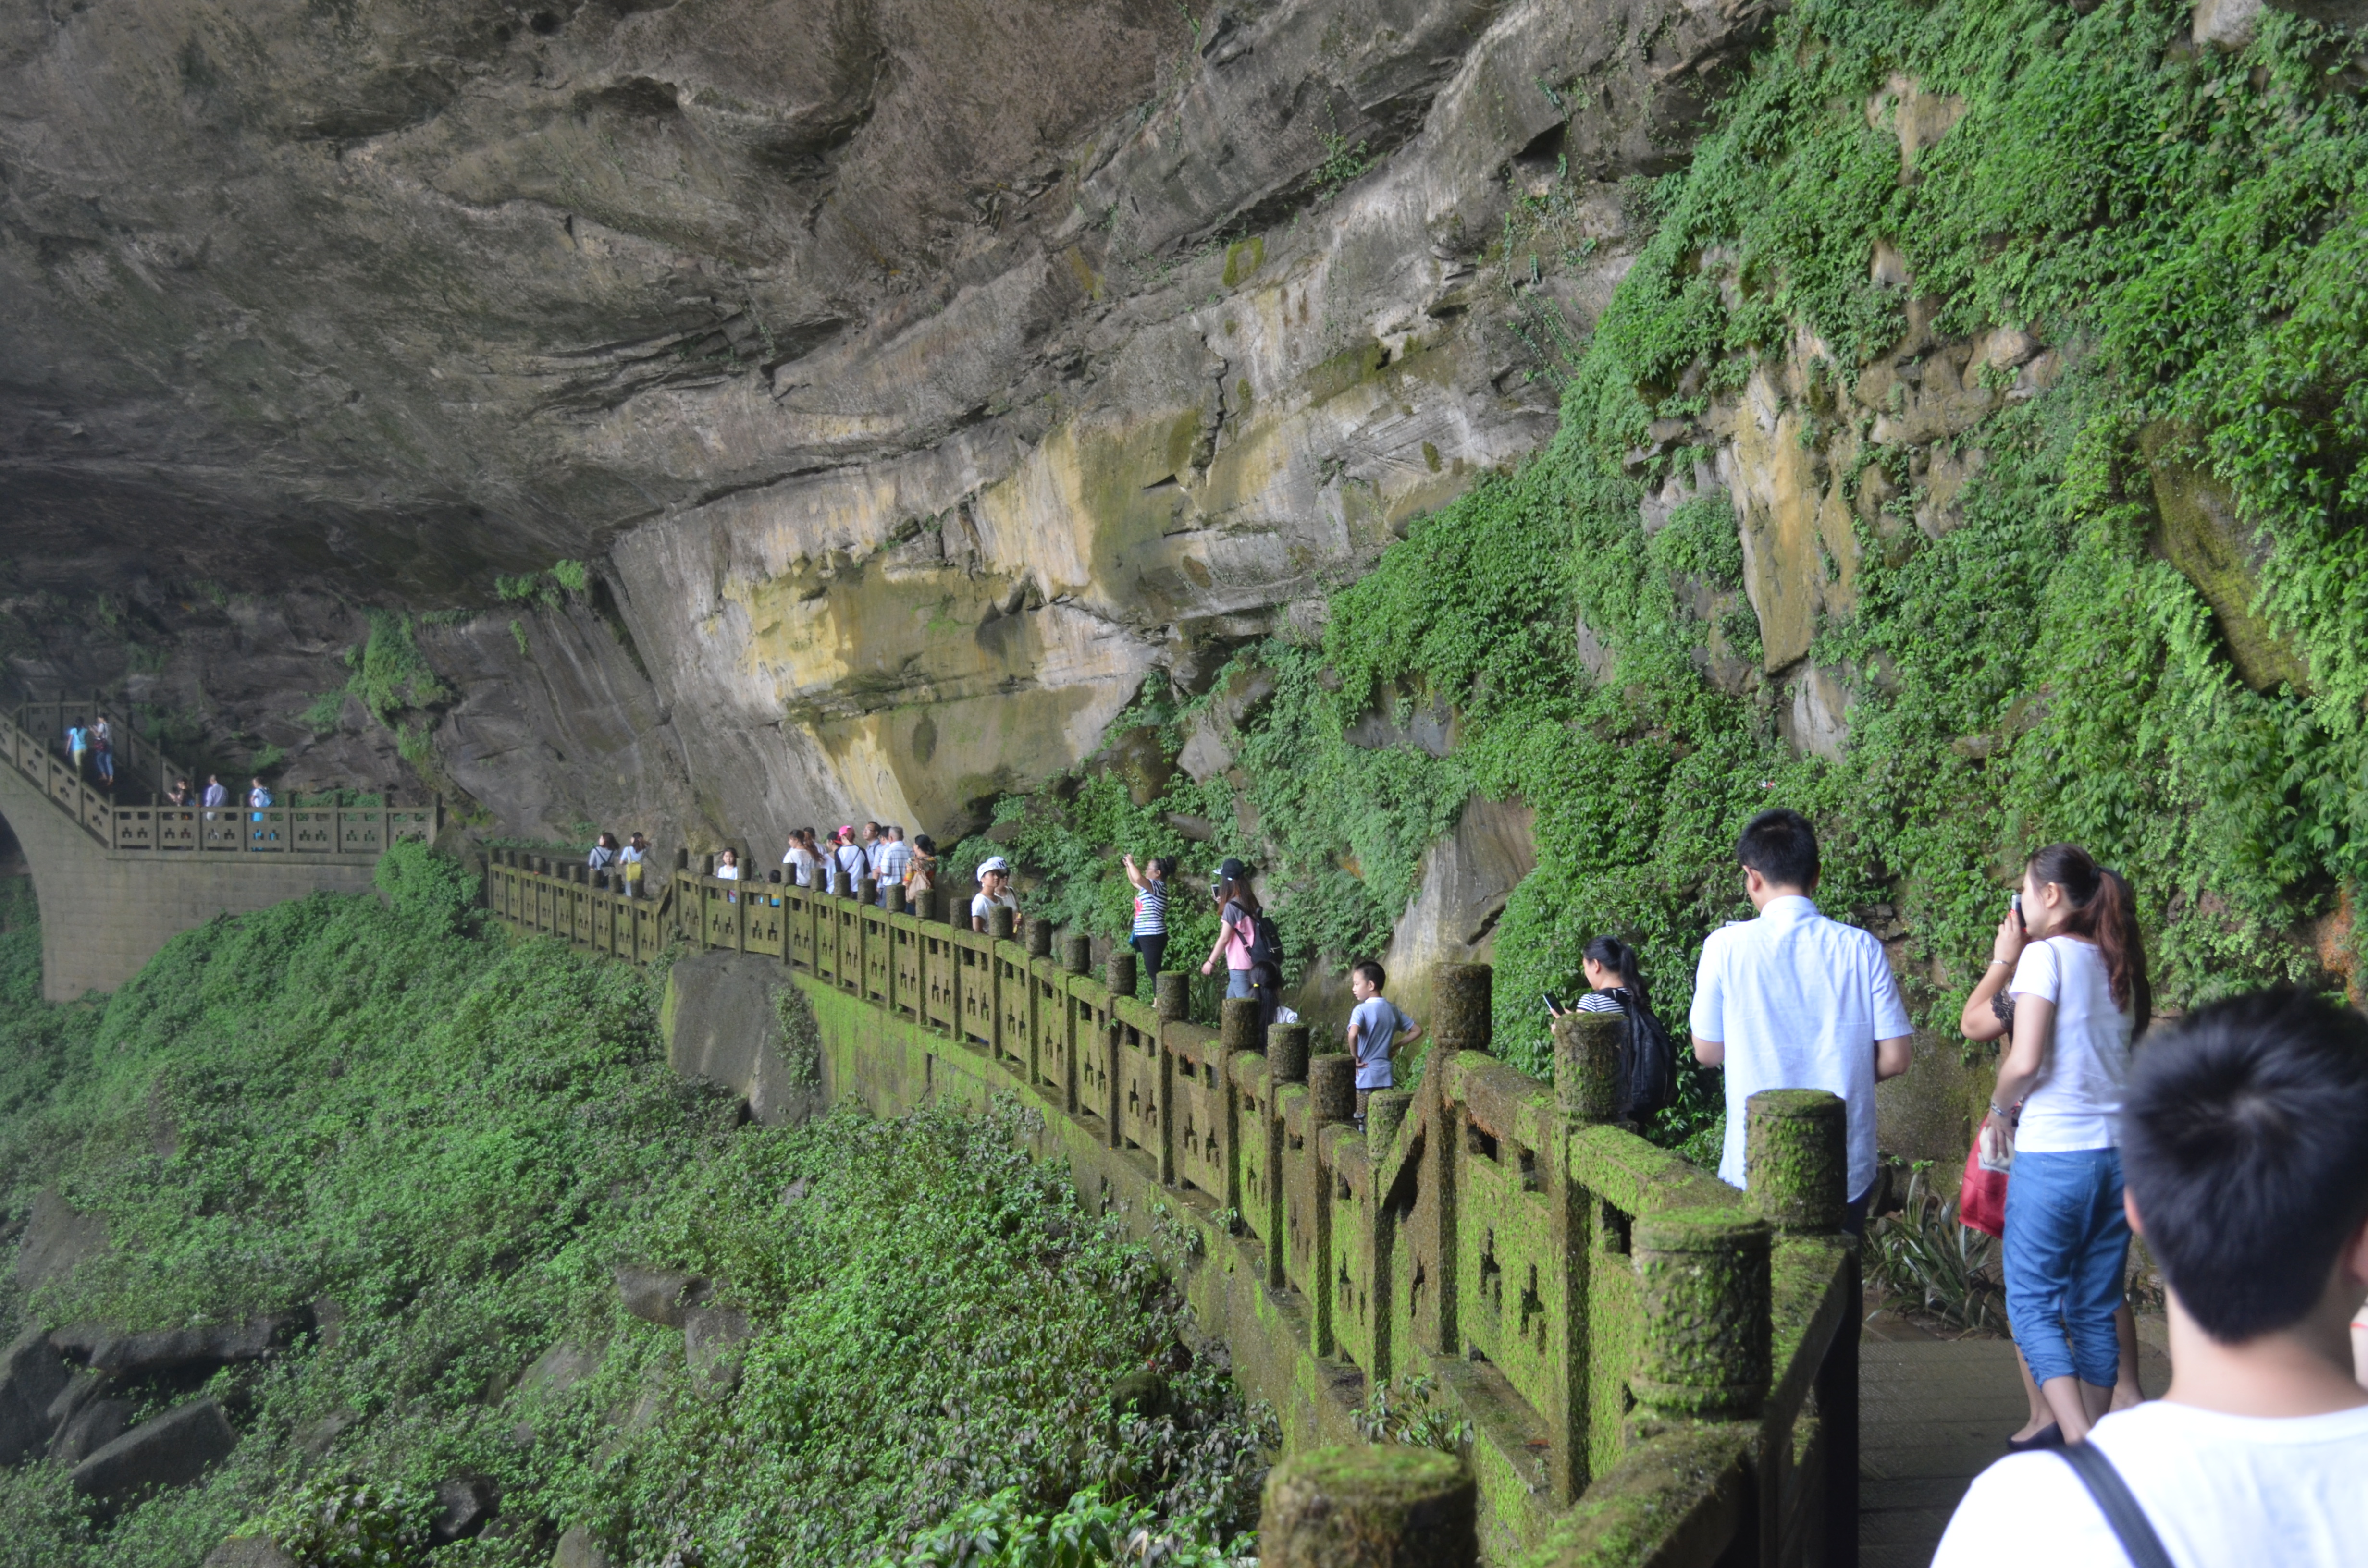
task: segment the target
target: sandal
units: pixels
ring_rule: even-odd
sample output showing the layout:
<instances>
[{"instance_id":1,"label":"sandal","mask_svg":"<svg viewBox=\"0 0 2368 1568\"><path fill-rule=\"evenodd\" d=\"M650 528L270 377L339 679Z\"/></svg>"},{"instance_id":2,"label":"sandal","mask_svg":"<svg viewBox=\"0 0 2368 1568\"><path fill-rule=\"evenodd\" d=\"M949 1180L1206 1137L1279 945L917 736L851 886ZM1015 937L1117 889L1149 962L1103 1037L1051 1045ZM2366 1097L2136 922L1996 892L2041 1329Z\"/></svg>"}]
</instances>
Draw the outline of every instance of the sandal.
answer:
<instances>
[{"instance_id":1,"label":"sandal","mask_svg":"<svg viewBox=\"0 0 2368 1568\"><path fill-rule=\"evenodd\" d=\"M2006 1446L2010 1452L2019 1452L2064 1448L2065 1444L2059 1424L2050 1423L2027 1438L2009 1437Z\"/></svg>"}]
</instances>

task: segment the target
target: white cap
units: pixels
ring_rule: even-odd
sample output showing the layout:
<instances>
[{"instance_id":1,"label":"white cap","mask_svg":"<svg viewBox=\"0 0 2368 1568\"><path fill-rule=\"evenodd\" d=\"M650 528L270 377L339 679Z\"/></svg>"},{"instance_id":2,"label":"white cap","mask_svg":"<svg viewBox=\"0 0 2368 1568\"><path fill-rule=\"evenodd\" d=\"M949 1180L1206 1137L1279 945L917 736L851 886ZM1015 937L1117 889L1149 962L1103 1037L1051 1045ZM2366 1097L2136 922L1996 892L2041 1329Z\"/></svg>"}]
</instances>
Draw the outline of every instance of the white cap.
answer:
<instances>
[{"instance_id":1,"label":"white cap","mask_svg":"<svg viewBox=\"0 0 2368 1568\"><path fill-rule=\"evenodd\" d=\"M994 856L980 864L977 869L977 874L982 877L992 872L1008 872L1010 869L1008 861L1002 856Z\"/></svg>"}]
</instances>

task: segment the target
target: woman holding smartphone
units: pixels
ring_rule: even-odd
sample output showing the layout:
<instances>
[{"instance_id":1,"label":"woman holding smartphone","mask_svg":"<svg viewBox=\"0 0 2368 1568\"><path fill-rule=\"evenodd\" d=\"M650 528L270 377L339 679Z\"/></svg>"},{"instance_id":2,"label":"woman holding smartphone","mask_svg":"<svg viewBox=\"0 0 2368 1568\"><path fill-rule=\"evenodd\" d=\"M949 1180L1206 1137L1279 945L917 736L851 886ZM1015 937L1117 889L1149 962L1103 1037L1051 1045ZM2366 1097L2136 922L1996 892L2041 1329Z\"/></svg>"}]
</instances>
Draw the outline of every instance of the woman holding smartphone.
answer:
<instances>
[{"instance_id":1,"label":"woman holding smartphone","mask_svg":"<svg viewBox=\"0 0 2368 1568\"><path fill-rule=\"evenodd\" d=\"M1998 931L1988 971L1960 1021L1975 1038L2011 1036L1999 1067L1984 1132L2014 1144L2003 1244L2008 1304L2015 1338L2061 1442L2078 1442L2113 1402L2123 1380L2122 1346L2115 1324L2129 1238L2115 1131L2131 1042L2150 1019L2150 998L2133 894L2127 882L2076 846L2058 843L2031 857L2018 903ZM2001 990L2010 998L2011 1028L1990 1031ZM2044 1425L2018 1435L2021 1447L2050 1444Z\"/></svg>"},{"instance_id":2,"label":"woman holding smartphone","mask_svg":"<svg viewBox=\"0 0 2368 1568\"><path fill-rule=\"evenodd\" d=\"M1994 945L1994 957L1961 1015L1961 1031L1967 1040L1980 1044L2001 1040L2012 1032L2016 998L2007 987L2015 971L2015 960L2005 956L2009 949L2019 956L2027 937L2022 922L2021 892L2015 894ZM2125 1299L2116 1308L2114 1322L2118 1356L2116 1380L2109 1405L2112 1412L2129 1408L2145 1400L2138 1376L2138 1350L2134 1312ZM2027 1423L2008 1440L2008 1449L2017 1451L2061 1445L2061 1429L2032 1376L2028 1363L2018 1351L2018 1367L2029 1407Z\"/></svg>"}]
</instances>

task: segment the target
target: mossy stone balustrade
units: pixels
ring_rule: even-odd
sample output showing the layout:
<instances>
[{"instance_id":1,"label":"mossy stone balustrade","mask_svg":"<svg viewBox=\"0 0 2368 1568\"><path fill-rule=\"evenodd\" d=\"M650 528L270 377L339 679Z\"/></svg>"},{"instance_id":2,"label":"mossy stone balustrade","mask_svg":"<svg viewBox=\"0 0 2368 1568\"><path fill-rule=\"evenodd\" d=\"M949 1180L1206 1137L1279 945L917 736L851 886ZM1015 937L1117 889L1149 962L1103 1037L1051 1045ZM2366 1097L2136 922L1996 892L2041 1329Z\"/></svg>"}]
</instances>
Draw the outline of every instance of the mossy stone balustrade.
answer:
<instances>
[{"instance_id":1,"label":"mossy stone balustrade","mask_svg":"<svg viewBox=\"0 0 2368 1568\"><path fill-rule=\"evenodd\" d=\"M1182 1017L1182 992L1163 983L1156 1007L1137 998L1132 953L1094 973L1089 943L1029 930L1025 943L970 930L964 903L941 922L780 883L724 883L684 867L648 901L541 872L508 852L495 855L487 896L505 923L641 960L674 943L778 962L812 1003L821 1032L825 1092L891 1115L928 1099L1016 1096L1042 1114L1035 1152L1067 1162L1081 1196L1146 1233L1190 1233L1178 1280L1203 1328L1224 1338L1239 1380L1278 1410L1292 1457L1276 1482L1276 1562L1468 1562L1460 1528L1423 1534L1406 1520L1453 1514L1452 1501L1402 1507L1397 1526L1324 1524L1399 1506L1357 1480L1379 1449L1341 1462L1310 1451L1359 1441L1357 1412L1379 1385L1417 1374L1431 1379L1451 1415L1472 1423L1470 1516L1480 1552L1492 1562L1627 1563L1808 1562L1827 1533L1831 1474L1855 1471L1855 1451L1821 1411L1854 1360L1855 1254L1809 1193L1840 1157L1839 1120L1813 1108L1779 1107L1782 1221L1771 1225L1759 1204L1614 1122L1622 1019L1585 1016L1557 1030L1563 1083L1541 1084L1489 1054L1490 971L1475 964L1443 968L1419 1085L1372 1095L1360 1130L1349 1056L1311 1052L1306 1025L1260 1028L1255 1003L1229 999L1214 1029ZM1359 1555L1387 1536L1394 1554Z\"/></svg>"},{"instance_id":2,"label":"mossy stone balustrade","mask_svg":"<svg viewBox=\"0 0 2368 1568\"><path fill-rule=\"evenodd\" d=\"M1456 1458L1435 1450L1393 1444L1331 1447L1287 1458L1271 1471L1265 1486L1258 1540L1261 1568L1460 1568L1476 1558L1476 1486L1468 1467Z\"/></svg>"}]
</instances>

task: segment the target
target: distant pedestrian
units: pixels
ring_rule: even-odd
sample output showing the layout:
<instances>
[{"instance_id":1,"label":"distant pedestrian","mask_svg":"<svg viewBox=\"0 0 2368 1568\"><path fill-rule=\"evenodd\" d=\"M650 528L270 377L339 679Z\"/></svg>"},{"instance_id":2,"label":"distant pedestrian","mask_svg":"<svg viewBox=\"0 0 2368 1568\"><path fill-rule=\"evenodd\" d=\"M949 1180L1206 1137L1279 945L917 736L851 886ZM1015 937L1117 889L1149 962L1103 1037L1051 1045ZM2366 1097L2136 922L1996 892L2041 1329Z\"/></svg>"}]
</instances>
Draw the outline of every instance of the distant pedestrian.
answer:
<instances>
[{"instance_id":1,"label":"distant pedestrian","mask_svg":"<svg viewBox=\"0 0 2368 1568\"><path fill-rule=\"evenodd\" d=\"M1221 864L1218 883L1212 895L1220 917L1220 933L1200 972L1210 976L1221 959L1228 971L1226 996L1259 999L1269 1011L1271 1005L1262 994L1261 975L1255 953L1257 921L1263 912L1242 861L1229 858ZM1266 980L1264 989L1271 991L1274 981Z\"/></svg>"},{"instance_id":2,"label":"distant pedestrian","mask_svg":"<svg viewBox=\"0 0 2368 1568\"><path fill-rule=\"evenodd\" d=\"M189 781L184 778L176 781L166 796L166 804L176 807L188 807L195 804Z\"/></svg>"},{"instance_id":3,"label":"distant pedestrian","mask_svg":"<svg viewBox=\"0 0 2368 1568\"><path fill-rule=\"evenodd\" d=\"M879 858L887 843L877 822L866 822L862 826L859 846L864 857L864 869L860 874L873 876L876 880L879 875Z\"/></svg>"},{"instance_id":4,"label":"distant pedestrian","mask_svg":"<svg viewBox=\"0 0 2368 1568\"><path fill-rule=\"evenodd\" d=\"M912 856L905 879L906 907L916 913L929 913L930 900L936 890L940 864L935 842L928 834L916 835L912 842Z\"/></svg>"},{"instance_id":5,"label":"distant pedestrian","mask_svg":"<svg viewBox=\"0 0 2368 1568\"><path fill-rule=\"evenodd\" d=\"M1167 938L1167 903L1169 880L1175 868L1173 858L1153 857L1140 869L1130 852L1122 861L1129 881L1136 890L1130 944L1141 957L1150 988L1155 995Z\"/></svg>"},{"instance_id":6,"label":"distant pedestrian","mask_svg":"<svg viewBox=\"0 0 2368 1568\"><path fill-rule=\"evenodd\" d=\"M1355 1063L1356 1117L1361 1127L1372 1092L1395 1086L1393 1058L1396 1048L1421 1039L1421 1028L1381 994L1387 980L1381 963L1366 958L1352 964L1350 989L1356 1004L1346 1029L1348 1045Z\"/></svg>"},{"instance_id":7,"label":"distant pedestrian","mask_svg":"<svg viewBox=\"0 0 2368 1568\"><path fill-rule=\"evenodd\" d=\"M274 802L273 796L259 776L252 779L247 803L251 810L259 812L273 806ZM255 819L259 822L263 819L259 815Z\"/></svg>"},{"instance_id":8,"label":"distant pedestrian","mask_svg":"<svg viewBox=\"0 0 2368 1568\"><path fill-rule=\"evenodd\" d=\"M854 896L859 878L869 874L869 860L864 849L856 840L854 827L843 824L837 834L832 858L832 885L829 892L840 896Z\"/></svg>"},{"instance_id":9,"label":"distant pedestrian","mask_svg":"<svg viewBox=\"0 0 2368 1568\"><path fill-rule=\"evenodd\" d=\"M1018 903L1010 890L1011 872L1008 863L1003 857L995 856L981 864L977 872L980 889L971 903L973 930L981 933L988 932L990 911L998 906L1013 911L1016 922Z\"/></svg>"},{"instance_id":10,"label":"distant pedestrian","mask_svg":"<svg viewBox=\"0 0 2368 1568\"><path fill-rule=\"evenodd\" d=\"M874 861L874 875L877 880L879 902L883 908L887 905L889 888L902 886L912 858L912 847L904 841L904 829L892 824L882 830L882 846Z\"/></svg>"},{"instance_id":11,"label":"distant pedestrian","mask_svg":"<svg viewBox=\"0 0 2368 1568\"><path fill-rule=\"evenodd\" d=\"M814 847L813 829L802 828L791 831L781 863L789 869L793 884L802 888L811 888L814 885L816 873L822 865L822 858Z\"/></svg>"},{"instance_id":12,"label":"distant pedestrian","mask_svg":"<svg viewBox=\"0 0 2368 1568\"><path fill-rule=\"evenodd\" d=\"M1651 1006L1637 949L1616 937L1600 934L1582 949L1582 971L1590 989L1574 1004L1574 1012L1622 1014L1629 1023L1622 1058L1621 1120L1639 1122L1670 1104L1675 1096L1675 1054L1668 1033Z\"/></svg>"},{"instance_id":13,"label":"distant pedestrian","mask_svg":"<svg viewBox=\"0 0 2368 1568\"><path fill-rule=\"evenodd\" d=\"M83 777L90 743L85 719L77 716L66 729L66 743L73 768L77 781Z\"/></svg>"},{"instance_id":14,"label":"distant pedestrian","mask_svg":"<svg viewBox=\"0 0 2368 1568\"><path fill-rule=\"evenodd\" d=\"M727 847L720 851L713 873L714 877L720 881L737 881L742 876L734 849ZM735 892L726 890L727 903L736 903L738 899Z\"/></svg>"},{"instance_id":15,"label":"distant pedestrian","mask_svg":"<svg viewBox=\"0 0 2368 1568\"><path fill-rule=\"evenodd\" d=\"M201 801L202 805L209 810L226 807L229 792L217 775L210 775L208 784L203 792Z\"/></svg>"},{"instance_id":16,"label":"distant pedestrian","mask_svg":"<svg viewBox=\"0 0 2368 1568\"><path fill-rule=\"evenodd\" d=\"M645 869L648 848L644 836L637 831L618 855L619 869L626 897L643 897Z\"/></svg>"},{"instance_id":17,"label":"distant pedestrian","mask_svg":"<svg viewBox=\"0 0 2368 1568\"><path fill-rule=\"evenodd\" d=\"M93 722L88 735L93 765L104 788L111 790L114 778L110 727L103 713Z\"/></svg>"},{"instance_id":18,"label":"distant pedestrian","mask_svg":"<svg viewBox=\"0 0 2368 1568\"><path fill-rule=\"evenodd\" d=\"M619 846L613 834L603 832L598 835L595 845L589 852L586 862L587 869L595 872L606 871L617 865L619 858Z\"/></svg>"}]
</instances>

